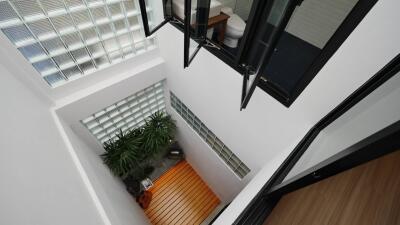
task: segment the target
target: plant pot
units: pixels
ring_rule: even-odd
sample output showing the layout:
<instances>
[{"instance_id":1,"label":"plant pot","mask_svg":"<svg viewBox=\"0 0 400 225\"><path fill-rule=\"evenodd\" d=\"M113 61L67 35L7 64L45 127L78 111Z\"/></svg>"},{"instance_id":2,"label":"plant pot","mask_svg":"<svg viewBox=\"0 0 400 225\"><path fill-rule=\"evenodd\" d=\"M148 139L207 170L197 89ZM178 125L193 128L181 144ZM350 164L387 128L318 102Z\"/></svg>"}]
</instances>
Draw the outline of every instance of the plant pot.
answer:
<instances>
[{"instance_id":1,"label":"plant pot","mask_svg":"<svg viewBox=\"0 0 400 225\"><path fill-rule=\"evenodd\" d=\"M126 186L127 191L135 198L141 195L142 191L141 185L139 180L136 179L132 177L128 177L123 180L123 181Z\"/></svg>"},{"instance_id":2,"label":"plant pot","mask_svg":"<svg viewBox=\"0 0 400 225\"><path fill-rule=\"evenodd\" d=\"M141 195L136 198L136 200L141 207L141 208L145 209L149 206L152 199L152 193L149 191L144 191Z\"/></svg>"}]
</instances>

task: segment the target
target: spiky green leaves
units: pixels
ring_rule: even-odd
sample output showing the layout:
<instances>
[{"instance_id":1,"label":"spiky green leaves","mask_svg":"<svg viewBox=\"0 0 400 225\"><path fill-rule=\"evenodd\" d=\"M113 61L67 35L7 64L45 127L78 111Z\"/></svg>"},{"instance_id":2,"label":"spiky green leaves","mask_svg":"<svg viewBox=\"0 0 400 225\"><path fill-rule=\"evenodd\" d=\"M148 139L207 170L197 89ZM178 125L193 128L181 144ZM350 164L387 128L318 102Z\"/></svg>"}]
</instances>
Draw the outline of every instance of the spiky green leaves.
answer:
<instances>
[{"instance_id":1,"label":"spiky green leaves","mask_svg":"<svg viewBox=\"0 0 400 225\"><path fill-rule=\"evenodd\" d=\"M176 126L174 120L172 120L171 116L159 111L150 116L148 120L146 120L143 131L143 148L149 156L154 155L166 148L170 144L170 140L174 139L174 135L176 130Z\"/></svg>"},{"instance_id":2,"label":"spiky green leaves","mask_svg":"<svg viewBox=\"0 0 400 225\"><path fill-rule=\"evenodd\" d=\"M104 143L104 148L106 152L101 155L105 164L108 166L115 175L123 177L123 178L127 176L132 169L137 167L140 161L141 155L141 148L142 142L140 136L128 134L124 134L121 130L117 135L117 140Z\"/></svg>"},{"instance_id":3,"label":"spiky green leaves","mask_svg":"<svg viewBox=\"0 0 400 225\"><path fill-rule=\"evenodd\" d=\"M152 115L146 121L145 125L141 128L134 129L126 133L120 131L117 135L117 139L104 143L105 153L101 155L105 164L106 164L115 175L125 178L130 175L136 174L146 166L147 161L163 150L167 148L170 142L170 140L174 138L174 134L176 130L176 125L170 116L162 112L157 112Z\"/></svg>"}]
</instances>

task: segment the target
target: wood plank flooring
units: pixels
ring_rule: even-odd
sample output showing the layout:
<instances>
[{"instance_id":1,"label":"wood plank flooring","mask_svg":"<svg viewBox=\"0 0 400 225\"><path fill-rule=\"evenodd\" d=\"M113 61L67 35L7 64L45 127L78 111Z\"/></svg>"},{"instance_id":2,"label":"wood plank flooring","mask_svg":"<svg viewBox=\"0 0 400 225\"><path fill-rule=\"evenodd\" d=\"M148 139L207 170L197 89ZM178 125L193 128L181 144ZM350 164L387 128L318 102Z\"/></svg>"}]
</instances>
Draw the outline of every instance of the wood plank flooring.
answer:
<instances>
[{"instance_id":1,"label":"wood plank flooring","mask_svg":"<svg viewBox=\"0 0 400 225\"><path fill-rule=\"evenodd\" d=\"M286 195L280 200L264 224L267 225L400 225L400 150L329 178Z\"/></svg>"},{"instance_id":2,"label":"wood plank flooring","mask_svg":"<svg viewBox=\"0 0 400 225\"><path fill-rule=\"evenodd\" d=\"M152 224L161 224L163 225L174 224L194 225L199 224L216 208L220 201L207 185L186 161L182 161L168 171L158 179L154 183L153 187L149 191L153 193L153 198L149 206L145 211Z\"/></svg>"}]
</instances>

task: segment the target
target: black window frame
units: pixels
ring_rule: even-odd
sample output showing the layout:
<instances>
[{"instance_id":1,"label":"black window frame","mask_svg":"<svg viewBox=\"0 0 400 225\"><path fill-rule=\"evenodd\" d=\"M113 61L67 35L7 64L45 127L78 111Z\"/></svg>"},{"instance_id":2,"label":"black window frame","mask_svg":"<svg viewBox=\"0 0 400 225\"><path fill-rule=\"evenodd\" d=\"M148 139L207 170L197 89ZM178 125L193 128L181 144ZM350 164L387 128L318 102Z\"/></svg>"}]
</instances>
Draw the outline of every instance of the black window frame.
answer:
<instances>
[{"instance_id":1,"label":"black window frame","mask_svg":"<svg viewBox=\"0 0 400 225\"><path fill-rule=\"evenodd\" d=\"M184 15L185 13L184 22L184 68L188 67L195 57L199 51L207 42L206 38L208 18L211 0L197 0L196 23L194 29L191 19L191 0L185 0ZM196 48L192 54L190 54L190 39L193 38L198 44ZM207 7L203 6L207 5Z\"/></svg>"},{"instance_id":2,"label":"black window frame","mask_svg":"<svg viewBox=\"0 0 400 225\"><path fill-rule=\"evenodd\" d=\"M187 52L188 40L190 40L190 35L188 31L188 24L178 22L172 17L165 16L165 21L154 29L153 33L167 23L169 23L185 34L184 67L188 66L202 46L203 47L226 64L234 69L244 77L243 81L241 109L245 108L251 97L245 98L246 91L245 90L247 79L250 75L249 67L245 62L248 55L247 49L251 46L254 39L262 24L259 18L265 17L265 9L270 6L274 0L254 0L250 12L242 40L239 46L238 54L234 56L224 53L221 49L222 47L214 43L210 45L213 42L206 37L201 40L194 40L199 43L199 47L191 57ZM358 25L375 4L379 0L359 0L340 25L328 41L319 54L305 72L293 91L290 95L283 91L274 84L261 77L255 83L256 87L260 88L288 108L299 96L343 43ZM294 4L300 4L302 0L289 0ZM286 18L290 18L294 10L288 10L289 15L285 15ZM139 0L139 2L144 4L144 0ZM141 6L142 17L144 17L142 8ZM168 1L174 0L163 0L163 2Z\"/></svg>"},{"instance_id":3,"label":"black window frame","mask_svg":"<svg viewBox=\"0 0 400 225\"><path fill-rule=\"evenodd\" d=\"M172 8L172 1L174 0L162 0L163 2L163 11L164 19L161 23L157 25L151 30L149 25L148 16L146 8L146 4L145 0L138 0L142 19L145 36L148 37L155 33L157 31L162 27L169 22L170 22L173 20L173 16L168 14L167 12L166 3L167 5L169 1L170 3Z\"/></svg>"},{"instance_id":4,"label":"black window frame","mask_svg":"<svg viewBox=\"0 0 400 225\"><path fill-rule=\"evenodd\" d=\"M296 7L301 4L302 0L289 0L282 16L276 27L273 32L271 32L268 42L269 46L265 48L261 56L260 65L255 68L249 65L245 74L244 73L243 81L241 103L241 109L245 109L261 79L266 67L268 66L268 62L272 56L277 45L290 19L293 14ZM265 7L259 7L264 10L264 18L260 19L257 28L259 28L258 32L252 35L248 42L252 43L257 45L259 43L263 43L262 37L267 33L268 27L269 19L268 19L274 4L280 0L271 0L266 2ZM255 76L253 83L248 86L249 76ZM251 53L247 53L240 57L245 58L250 57ZM275 90L279 93L279 90L276 86ZM251 46L249 46L245 49L251 49ZM273 85L275 84L267 82L269 84Z\"/></svg>"},{"instance_id":5,"label":"black window frame","mask_svg":"<svg viewBox=\"0 0 400 225\"><path fill-rule=\"evenodd\" d=\"M336 174L340 172L394 151L399 150L400 144L400 120L394 123L369 136L312 167L302 172L298 175L284 182L284 179L316 138L319 133L374 91L394 76L400 72L400 54L398 54L380 70L319 121L313 126L296 146L284 161L242 212L233 224L237 225L242 224L263 224L265 220L271 212L282 196Z\"/></svg>"},{"instance_id":6,"label":"black window frame","mask_svg":"<svg viewBox=\"0 0 400 225\"><path fill-rule=\"evenodd\" d=\"M162 0L164 20L159 24L155 26L151 31L150 27L146 7L146 0L139 0L139 5L145 33L145 36L148 37L152 35L162 27L169 22L172 24L178 25L183 27L184 39L184 68L188 67L195 57L199 51L207 42L207 36L206 38L208 18L211 0L197 0L196 13L196 23L192 25L191 16L192 0L184 0L184 19L176 18L173 12L173 0ZM190 53L190 42L191 38L199 44L191 55Z\"/></svg>"},{"instance_id":7,"label":"black window frame","mask_svg":"<svg viewBox=\"0 0 400 225\"><path fill-rule=\"evenodd\" d=\"M308 69L303 75L302 79L300 80L291 96L286 95L277 87L273 84L261 78L257 86L272 96L288 108L292 104L309 84L344 42L363 19L376 3L379 0L359 0L332 36L324 47Z\"/></svg>"}]
</instances>

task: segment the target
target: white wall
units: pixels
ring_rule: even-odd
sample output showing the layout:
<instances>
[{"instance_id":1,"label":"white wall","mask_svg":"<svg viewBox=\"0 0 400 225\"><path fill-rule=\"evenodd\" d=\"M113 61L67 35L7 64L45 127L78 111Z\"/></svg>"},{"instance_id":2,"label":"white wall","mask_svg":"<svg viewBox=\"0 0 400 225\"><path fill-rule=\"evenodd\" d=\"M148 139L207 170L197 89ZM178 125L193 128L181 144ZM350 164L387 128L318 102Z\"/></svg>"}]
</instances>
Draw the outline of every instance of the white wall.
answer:
<instances>
[{"instance_id":1,"label":"white wall","mask_svg":"<svg viewBox=\"0 0 400 225\"><path fill-rule=\"evenodd\" d=\"M281 149L285 147L287 143L306 132L310 125L298 115L303 113L297 113L300 107L292 110L287 108L260 90L256 90L253 100L245 111L240 111L240 98L242 77L236 72L217 58L203 49L198 54L189 68L183 70L183 53L182 45L173 45L169 43L183 43L183 34L168 24L159 34L160 50L166 61L165 65L167 76L168 86L185 105L190 109L253 171L241 182L226 166L209 147L197 139L196 135L188 134L183 138L187 144L184 149L190 152L203 152L204 154L198 154L189 162L209 185L216 184L212 189L218 193L226 192L229 197L223 199L229 201L252 176ZM286 118L280 121L276 118ZM214 159L210 164L210 158ZM222 185L221 179L225 179Z\"/></svg>"},{"instance_id":2,"label":"white wall","mask_svg":"<svg viewBox=\"0 0 400 225\"><path fill-rule=\"evenodd\" d=\"M378 2L372 10L339 49L290 108L286 108L258 88L245 111L239 111L242 77L228 66L203 48L199 53L189 68L183 70L183 44L179 45L170 43L183 43L183 34L172 26L168 25L161 29L159 33L160 52L166 61L166 69L169 87L196 115L252 169L253 175L258 172L260 168L276 161L277 157L291 147L303 137L308 129L342 101L400 52L398 41L400 37L400 29L395 29L400 16L396 10L400 7L400 2L393 0L383 0ZM206 158L217 157L212 152L208 155L191 163L204 179L209 171L201 168L207 163ZM200 150L207 154L206 148L195 141L188 140L192 148ZM222 177L230 177L229 173L225 173L215 177L205 179L207 183L216 183ZM236 207L246 207L243 203L231 204L227 211ZM226 166L221 161L212 169L217 170ZM253 194L245 191L243 196L250 196Z\"/></svg>"},{"instance_id":3,"label":"white wall","mask_svg":"<svg viewBox=\"0 0 400 225\"><path fill-rule=\"evenodd\" d=\"M73 129L85 142L89 144L89 147L100 154L104 151L102 147L99 143L81 123L80 120L84 119L92 114L101 110L145 88L166 78L166 75L164 71L163 61L160 57L156 57L139 66L128 68L121 67L117 74L116 72L108 79L102 82L99 82L89 88L83 89L71 95L59 100L56 109L57 113L69 126L73 127Z\"/></svg>"},{"instance_id":4,"label":"white wall","mask_svg":"<svg viewBox=\"0 0 400 225\"><path fill-rule=\"evenodd\" d=\"M109 170L103 163L100 156L104 151L101 145L79 121L94 113L159 81L165 79L165 74L163 71L163 60L159 57L154 59L135 67L127 68L119 68L118 73L114 73L112 77L89 88L80 91L63 99L59 100L55 110L62 123L63 128L86 173L95 190L97 195L113 225L130 225L149 224L149 222L143 211L138 205L130 194L125 190L125 186L118 177L113 176Z\"/></svg>"},{"instance_id":5,"label":"white wall","mask_svg":"<svg viewBox=\"0 0 400 225\"><path fill-rule=\"evenodd\" d=\"M285 179L286 180L330 157L382 129L400 120L400 72L368 96L323 130L314 143L308 149Z\"/></svg>"},{"instance_id":6,"label":"white wall","mask_svg":"<svg viewBox=\"0 0 400 225\"><path fill-rule=\"evenodd\" d=\"M182 129L179 135L186 150L193 154L187 159L200 175L224 201L229 201L254 175L259 173L219 218L216 224L230 224L275 170L311 126L338 104L376 72L399 52L400 31L397 27L399 2L395 0L381 0L352 34L289 109L285 107L258 88L245 111L239 111L242 77L232 69L207 51L201 50L188 69L183 70L183 34L169 24L159 31L160 52L165 60L165 66L159 58L146 63L138 57L139 66L132 67L133 60L103 71L100 79L81 86L72 87L59 95L54 93L42 102L39 97L49 95L48 91L27 91L23 84L12 77L27 78L32 70L27 63L21 65L24 75L8 74L2 66L0 87L2 91L1 101L6 107L0 112L4 124L1 130L0 172L1 176L0 207L6 216L0 218L1 224L24 224L28 221L37 224L98 224L107 223L107 219L124 218L115 222L122 224L131 217L123 212L118 216L116 210L131 203L125 202L119 205L118 201L124 194L107 193L100 188L90 189L87 182L95 187L103 182L105 187L121 187L95 159L88 158L101 152L99 145L79 124L79 120L100 109L133 93L138 89L167 77L170 89L253 171L241 182L206 145L178 119L178 124ZM57 114L65 126L71 126L73 131L65 130L71 146L66 146L49 113L50 99L57 102ZM14 57L2 50L1 61L10 69L17 70L20 55L11 62ZM102 209L95 196L108 204L103 208L107 213L106 218L102 213ZM78 172L77 163L84 168ZM115 209L106 208L115 203ZM74 155L82 157L77 160Z\"/></svg>"},{"instance_id":7,"label":"white wall","mask_svg":"<svg viewBox=\"0 0 400 225\"><path fill-rule=\"evenodd\" d=\"M16 75L9 72L4 64L0 64L0 102L2 106L0 113L1 122L0 135L0 224L15 225L38 224L43 225L66 224L64 225L77 224L94 225L107 224L107 218L102 217L100 210L96 205L62 138L59 133L49 109L50 106L48 100L40 98L40 94L32 91L25 85L15 78ZM3 52L0 56L0 62L5 63L8 55Z\"/></svg>"},{"instance_id":8,"label":"white wall","mask_svg":"<svg viewBox=\"0 0 400 225\"><path fill-rule=\"evenodd\" d=\"M253 2L253 0L216 0L219 2L224 6L222 7L228 7L232 8L235 14L239 15L242 19L246 21L248 18Z\"/></svg>"},{"instance_id":9,"label":"white wall","mask_svg":"<svg viewBox=\"0 0 400 225\"><path fill-rule=\"evenodd\" d=\"M233 10L235 9L236 1L237 0L218 0L218 2L219 2L225 7L229 7L233 9Z\"/></svg>"},{"instance_id":10,"label":"white wall","mask_svg":"<svg viewBox=\"0 0 400 225\"><path fill-rule=\"evenodd\" d=\"M200 175L207 183L207 184L219 198L223 204L229 203L246 184L250 180L250 176L247 176L242 180L236 176L224 162L223 160L216 156L213 149L211 149L207 143L189 126L175 110L169 107L168 110L170 114L176 122L178 128L176 138L181 146L184 150L186 155L186 159L196 171L201 171Z\"/></svg>"},{"instance_id":11,"label":"white wall","mask_svg":"<svg viewBox=\"0 0 400 225\"><path fill-rule=\"evenodd\" d=\"M253 0L236 0L235 3L233 10L234 8L234 13L238 15L245 21L247 20L250 13L253 2Z\"/></svg>"},{"instance_id":12,"label":"white wall","mask_svg":"<svg viewBox=\"0 0 400 225\"><path fill-rule=\"evenodd\" d=\"M159 55L158 49L149 50L148 52L143 53L114 65L100 69L98 71L69 82L57 88L51 88L41 76L20 52L16 50L15 46L10 42L3 32L0 32L0 42L1 50L7 58L1 62L6 65L21 82L29 86L34 92L53 104L64 104L63 102L59 103L57 102L69 96L75 96L77 92L80 92L85 89L89 89L99 83L103 83L112 80L115 75L133 68L140 67L153 59L158 57Z\"/></svg>"},{"instance_id":13,"label":"white wall","mask_svg":"<svg viewBox=\"0 0 400 225\"><path fill-rule=\"evenodd\" d=\"M231 203L224 211L216 220L212 225L223 225L232 224L250 202L256 195L273 174L278 168L282 162L293 149L296 143L293 145L287 148L280 153L266 164L264 166L253 178L243 189L235 198Z\"/></svg>"},{"instance_id":14,"label":"white wall","mask_svg":"<svg viewBox=\"0 0 400 225\"><path fill-rule=\"evenodd\" d=\"M291 18L286 29L288 32L313 45L321 49L325 46L326 43L334 33L357 2L358 0L304 0L300 6L296 8L294 14Z\"/></svg>"},{"instance_id":15,"label":"white wall","mask_svg":"<svg viewBox=\"0 0 400 225\"><path fill-rule=\"evenodd\" d=\"M150 224L144 212L136 202L134 198L126 191L125 186L119 177L114 176L103 162L99 154L91 148L78 136L75 133L65 121L61 120L63 128L81 163L91 182L98 197L104 208L105 212L110 219L112 225L145 225Z\"/></svg>"},{"instance_id":16,"label":"white wall","mask_svg":"<svg viewBox=\"0 0 400 225\"><path fill-rule=\"evenodd\" d=\"M103 151L99 143L86 131L77 135L69 126L79 124L79 120L94 112L91 110L103 107L129 95L145 85L164 79L161 66L162 62L156 50L102 70L53 90L48 87L29 63L18 52L12 44L0 33L0 86L1 94L0 101L5 107L0 113L4 129L0 129L0 187L0 212L0 224L44 224L97 224L115 225L136 224L148 224L148 220L118 179L112 176L99 157L99 152ZM58 117L64 112L65 118Z\"/></svg>"}]
</instances>

